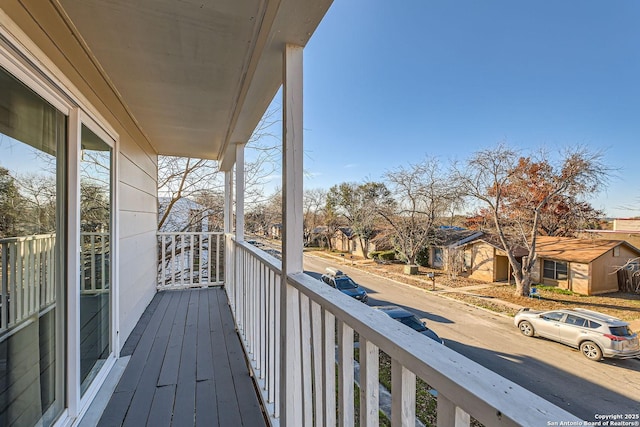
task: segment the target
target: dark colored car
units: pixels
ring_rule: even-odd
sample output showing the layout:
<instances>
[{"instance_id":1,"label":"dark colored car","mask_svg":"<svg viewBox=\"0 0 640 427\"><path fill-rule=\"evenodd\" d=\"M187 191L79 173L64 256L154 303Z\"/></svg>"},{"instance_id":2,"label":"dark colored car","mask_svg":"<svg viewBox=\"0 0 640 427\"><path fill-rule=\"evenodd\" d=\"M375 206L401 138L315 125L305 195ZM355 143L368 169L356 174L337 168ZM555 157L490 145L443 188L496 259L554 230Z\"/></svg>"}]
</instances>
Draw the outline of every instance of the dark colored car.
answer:
<instances>
[{"instance_id":1,"label":"dark colored car","mask_svg":"<svg viewBox=\"0 0 640 427\"><path fill-rule=\"evenodd\" d=\"M355 282L340 270L330 268L326 268L327 273L322 276L321 280L325 283L335 288L343 293L364 303L367 303L368 299L367 292Z\"/></svg>"},{"instance_id":2,"label":"dark colored car","mask_svg":"<svg viewBox=\"0 0 640 427\"><path fill-rule=\"evenodd\" d=\"M433 331L427 327L425 322L421 321L419 318L409 311L401 307L393 305L373 307L383 312L392 318L426 336L444 345L444 341Z\"/></svg>"}]
</instances>

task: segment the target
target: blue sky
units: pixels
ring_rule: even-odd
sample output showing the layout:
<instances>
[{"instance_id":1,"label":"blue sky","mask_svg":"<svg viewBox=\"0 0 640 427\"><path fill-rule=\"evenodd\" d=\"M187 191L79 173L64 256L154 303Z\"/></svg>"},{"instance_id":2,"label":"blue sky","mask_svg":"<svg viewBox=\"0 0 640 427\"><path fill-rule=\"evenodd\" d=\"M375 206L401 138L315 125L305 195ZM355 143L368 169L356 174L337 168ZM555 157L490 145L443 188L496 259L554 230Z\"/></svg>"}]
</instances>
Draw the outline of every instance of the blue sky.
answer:
<instances>
[{"instance_id":1,"label":"blue sky","mask_svg":"<svg viewBox=\"0 0 640 427\"><path fill-rule=\"evenodd\" d=\"M305 188L327 188L339 182L381 178L386 171L434 155L444 162L466 159L470 153L505 142L513 147L535 150L542 147L554 151L561 147L581 145L604 151L606 164L619 169L606 191L590 202L613 216L640 216L640 83L640 2L633 0L607 1L486 1L404 0L397 2L374 0L336 0L305 49L304 65Z\"/></svg>"}]
</instances>

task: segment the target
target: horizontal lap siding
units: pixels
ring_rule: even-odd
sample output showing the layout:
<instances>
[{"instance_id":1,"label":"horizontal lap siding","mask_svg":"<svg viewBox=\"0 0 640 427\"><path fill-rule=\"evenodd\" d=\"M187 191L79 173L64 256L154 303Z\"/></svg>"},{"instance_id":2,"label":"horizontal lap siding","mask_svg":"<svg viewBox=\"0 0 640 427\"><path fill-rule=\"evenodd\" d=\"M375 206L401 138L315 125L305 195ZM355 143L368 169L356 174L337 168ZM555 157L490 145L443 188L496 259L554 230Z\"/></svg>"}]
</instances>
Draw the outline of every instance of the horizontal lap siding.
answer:
<instances>
[{"instance_id":1,"label":"horizontal lap siding","mask_svg":"<svg viewBox=\"0 0 640 427\"><path fill-rule=\"evenodd\" d=\"M157 245L156 241L157 219L157 201L156 197L157 175L157 156L144 141L140 142L125 134L121 137L119 149L118 217L119 247L119 320L120 342L122 346L155 293L157 282Z\"/></svg>"}]
</instances>

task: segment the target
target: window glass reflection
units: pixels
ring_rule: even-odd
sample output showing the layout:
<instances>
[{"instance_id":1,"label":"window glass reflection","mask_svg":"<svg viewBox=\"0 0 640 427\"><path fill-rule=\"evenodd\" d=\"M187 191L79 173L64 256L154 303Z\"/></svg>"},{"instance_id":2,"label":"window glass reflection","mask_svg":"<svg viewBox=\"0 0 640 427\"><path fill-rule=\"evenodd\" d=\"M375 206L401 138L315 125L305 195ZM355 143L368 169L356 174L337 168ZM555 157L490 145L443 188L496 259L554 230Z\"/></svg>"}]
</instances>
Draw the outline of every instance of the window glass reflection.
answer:
<instances>
[{"instance_id":1,"label":"window glass reflection","mask_svg":"<svg viewBox=\"0 0 640 427\"><path fill-rule=\"evenodd\" d=\"M65 116L5 71L0 68L0 425L49 426L62 412L64 396L64 303L63 272L64 259L62 255L64 228L64 180L66 120Z\"/></svg>"},{"instance_id":2,"label":"window glass reflection","mask_svg":"<svg viewBox=\"0 0 640 427\"><path fill-rule=\"evenodd\" d=\"M110 353L110 317L111 203L111 147L83 124L81 136L80 193L80 237L81 241L80 276L80 347L81 391L84 393Z\"/></svg>"}]
</instances>

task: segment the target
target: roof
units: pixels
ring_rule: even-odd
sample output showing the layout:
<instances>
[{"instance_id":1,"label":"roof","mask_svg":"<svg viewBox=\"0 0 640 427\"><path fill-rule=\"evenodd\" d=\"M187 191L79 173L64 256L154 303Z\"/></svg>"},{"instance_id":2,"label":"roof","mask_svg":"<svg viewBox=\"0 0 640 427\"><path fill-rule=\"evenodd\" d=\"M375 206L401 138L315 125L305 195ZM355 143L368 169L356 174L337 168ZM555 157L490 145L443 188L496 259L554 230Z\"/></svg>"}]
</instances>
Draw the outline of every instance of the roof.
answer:
<instances>
[{"instance_id":1,"label":"roof","mask_svg":"<svg viewBox=\"0 0 640 427\"><path fill-rule=\"evenodd\" d=\"M61 8L60 16L51 16L51 23L63 16L71 33L81 46L66 46L68 56L82 49L90 56L93 66L111 85L124 106L159 154L183 156L221 160L227 168L235 161L235 144L247 142L282 83L283 48L287 44L305 46L329 8L333 0L201 0L196 2L167 0L105 1L91 0L60 0Z\"/></svg>"},{"instance_id":2,"label":"roof","mask_svg":"<svg viewBox=\"0 0 640 427\"><path fill-rule=\"evenodd\" d=\"M338 231L342 232L346 237L350 239L353 237L354 237L354 233L351 227L340 227L339 226Z\"/></svg>"},{"instance_id":3,"label":"roof","mask_svg":"<svg viewBox=\"0 0 640 427\"><path fill-rule=\"evenodd\" d=\"M489 245L499 250L504 251L502 244L500 241L498 236L493 234L485 234L478 238L464 244L471 244L484 243ZM529 254L529 249L523 246L517 245L513 251L515 256L520 257L525 256Z\"/></svg>"},{"instance_id":4,"label":"roof","mask_svg":"<svg viewBox=\"0 0 640 427\"><path fill-rule=\"evenodd\" d=\"M328 227L326 226L317 226L311 230L310 233L313 234L319 234L326 233L326 232L328 229Z\"/></svg>"},{"instance_id":5,"label":"roof","mask_svg":"<svg viewBox=\"0 0 640 427\"><path fill-rule=\"evenodd\" d=\"M458 246L477 239L484 235L484 233L480 231L466 229L458 227L441 227L435 230L435 234L438 242L435 246Z\"/></svg>"},{"instance_id":6,"label":"roof","mask_svg":"<svg viewBox=\"0 0 640 427\"><path fill-rule=\"evenodd\" d=\"M581 239L562 237L538 236L536 246L536 253L539 258L547 258L570 262L589 263L593 261L618 246L625 245L640 255L640 250L622 240L588 239Z\"/></svg>"}]
</instances>

